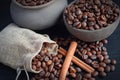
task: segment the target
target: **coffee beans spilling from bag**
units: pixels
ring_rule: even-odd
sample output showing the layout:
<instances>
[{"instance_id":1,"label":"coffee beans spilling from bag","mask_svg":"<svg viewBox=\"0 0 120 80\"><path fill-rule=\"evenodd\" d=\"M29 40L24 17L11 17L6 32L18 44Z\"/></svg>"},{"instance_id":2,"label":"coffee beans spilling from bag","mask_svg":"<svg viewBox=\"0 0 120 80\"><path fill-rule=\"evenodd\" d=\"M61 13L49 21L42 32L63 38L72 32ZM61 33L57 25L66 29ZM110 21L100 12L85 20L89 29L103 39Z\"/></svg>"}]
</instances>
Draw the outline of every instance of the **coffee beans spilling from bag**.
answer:
<instances>
[{"instance_id":1,"label":"coffee beans spilling from bag","mask_svg":"<svg viewBox=\"0 0 120 80\"><path fill-rule=\"evenodd\" d=\"M51 1L52 0L16 0L16 1L24 6L36 6L45 4Z\"/></svg>"},{"instance_id":2,"label":"coffee beans spilling from bag","mask_svg":"<svg viewBox=\"0 0 120 80\"><path fill-rule=\"evenodd\" d=\"M94 42L88 43L90 42L84 42L77 39L73 37L68 37L70 38L54 38L54 39L58 44L60 46L67 50L69 45L71 41L75 40L78 44L75 54L78 58L82 60L86 63L91 66L95 69L95 72L91 73L88 73L83 70L72 62L69 68L67 75L66 80L95 80L95 77L100 76L98 77L103 77L107 76L107 73L110 72L114 71L115 69L116 60L114 59L110 59L110 58L107 51L106 47L104 47L104 44L107 44L108 42L106 39L104 40ZM39 69L43 70L42 71L34 76L31 80L58 80L60 75L60 70L61 72L62 65L64 61L64 57L59 53L56 55L51 55L47 53L43 47L42 50L33 60L32 66L35 66L35 70ZM36 62L36 64L33 63ZM37 66L38 65L40 66ZM33 68L34 70L34 67Z\"/></svg>"},{"instance_id":3,"label":"coffee beans spilling from bag","mask_svg":"<svg viewBox=\"0 0 120 80\"><path fill-rule=\"evenodd\" d=\"M119 9L117 5L110 0L78 0L72 4L65 9L64 12L65 17L66 21L68 24L73 26L74 28L88 30L95 30L100 29L106 27L111 24L117 19L120 14L119 13Z\"/></svg>"}]
</instances>

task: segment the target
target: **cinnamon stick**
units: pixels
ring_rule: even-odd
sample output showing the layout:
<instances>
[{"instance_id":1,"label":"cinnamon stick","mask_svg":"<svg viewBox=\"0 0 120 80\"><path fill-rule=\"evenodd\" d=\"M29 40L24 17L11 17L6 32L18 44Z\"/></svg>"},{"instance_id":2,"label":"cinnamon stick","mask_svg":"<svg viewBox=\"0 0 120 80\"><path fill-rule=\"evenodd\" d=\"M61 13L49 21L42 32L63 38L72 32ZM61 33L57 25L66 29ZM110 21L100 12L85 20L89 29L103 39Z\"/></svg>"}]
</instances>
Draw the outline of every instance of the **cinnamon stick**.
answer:
<instances>
[{"instance_id":1,"label":"cinnamon stick","mask_svg":"<svg viewBox=\"0 0 120 80\"><path fill-rule=\"evenodd\" d=\"M72 61L81 68L87 72L90 73L94 72L94 68L93 68L87 64L85 63L81 60L74 56L73 55ZM58 51L60 53L65 56L67 51L61 47L60 47Z\"/></svg>"},{"instance_id":2,"label":"cinnamon stick","mask_svg":"<svg viewBox=\"0 0 120 80\"><path fill-rule=\"evenodd\" d=\"M71 42L70 46L66 55L66 57L63 64L60 75L59 80L65 80L68 69L70 65L71 61L73 57L77 46L77 42L73 42L75 41Z\"/></svg>"}]
</instances>

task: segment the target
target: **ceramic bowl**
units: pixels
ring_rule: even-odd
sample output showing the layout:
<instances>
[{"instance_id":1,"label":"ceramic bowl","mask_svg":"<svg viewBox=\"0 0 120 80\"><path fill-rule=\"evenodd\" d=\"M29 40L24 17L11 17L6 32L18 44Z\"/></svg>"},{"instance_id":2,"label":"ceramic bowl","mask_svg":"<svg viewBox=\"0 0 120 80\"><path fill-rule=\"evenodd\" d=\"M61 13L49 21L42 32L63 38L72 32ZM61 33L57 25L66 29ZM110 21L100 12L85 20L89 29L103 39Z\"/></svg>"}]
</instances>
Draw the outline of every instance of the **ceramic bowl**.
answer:
<instances>
[{"instance_id":1,"label":"ceramic bowl","mask_svg":"<svg viewBox=\"0 0 120 80\"><path fill-rule=\"evenodd\" d=\"M17 2L15 1L17 0L12 0L10 7L11 16L14 22L15 23L20 26L23 27L35 30L40 30L45 29L54 25L60 16L64 9L67 5L67 3L68 5L67 0L53 0L49 2L46 4L45 4L38 6L24 6Z\"/></svg>"},{"instance_id":2,"label":"ceramic bowl","mask_svg":"<svg viewBox=\"0 0 120 80\"><path fill-rule=\"evenodd\" d=\"M104 28L103 28L96 30L86 30L74 28L71 24L70 26L66 21L64 13L63 15L64 22L65 24L67 29L71 34L79 39L84 41L89 42L99 41L108 37L114 32L118 25L120 20L120 14L119 12L119 16L116 21L115 21L111 24ZM69 6L73 4L75 2L72 2L72 3L67 6Z\"/></svg>"}]
</instances>

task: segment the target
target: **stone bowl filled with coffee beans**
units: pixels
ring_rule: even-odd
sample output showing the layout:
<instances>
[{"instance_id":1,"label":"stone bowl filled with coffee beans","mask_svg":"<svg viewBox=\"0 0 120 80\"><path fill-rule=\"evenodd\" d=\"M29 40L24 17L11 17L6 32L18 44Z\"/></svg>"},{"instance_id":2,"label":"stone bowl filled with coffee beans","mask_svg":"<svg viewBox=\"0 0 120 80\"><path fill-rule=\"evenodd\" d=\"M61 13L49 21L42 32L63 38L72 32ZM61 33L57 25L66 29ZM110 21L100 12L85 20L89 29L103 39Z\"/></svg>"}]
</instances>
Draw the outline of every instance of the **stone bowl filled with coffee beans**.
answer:
<instances>
[{"instance_id":1,"label":"stone bowl filled with coffee beans","mask_svg":"<svg viewBox=\"0 0 120 80\"><path fill-rule=\"evenodd\" d=\"M104 39L108 37L114 32L117 27L119 23L120 17L120 12L119 7L115 3L110 0L75 0L64 9L63 17L66 27L70 33L81 40L89 42L98 41Z\"/></svg>"},{"instance_id":2,"label":"stone bowl filled with coffee beans","mask_svg":"<svg viewBox=\"0 0 120 80\"><path fill-rule=\"evenodd\" d=\"M40 30L45 29L54 25L58 20L58 19L66 6L67 6L68 2L67 4L67 0L12 0L10 7L11 16L14 22L18 25L22 27L23 27L35 30Z\"/></svg>"}]
</instances>

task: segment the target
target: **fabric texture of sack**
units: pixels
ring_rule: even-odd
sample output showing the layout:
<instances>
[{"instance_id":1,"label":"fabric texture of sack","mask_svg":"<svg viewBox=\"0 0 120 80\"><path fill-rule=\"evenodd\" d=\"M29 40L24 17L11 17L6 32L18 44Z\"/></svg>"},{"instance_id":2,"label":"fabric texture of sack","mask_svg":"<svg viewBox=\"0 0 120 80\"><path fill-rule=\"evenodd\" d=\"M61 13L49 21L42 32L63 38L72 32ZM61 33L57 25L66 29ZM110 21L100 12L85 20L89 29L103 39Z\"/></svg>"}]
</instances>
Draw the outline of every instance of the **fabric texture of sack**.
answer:
<instances>
[{"instance_id":1,"label":"fabric texture of sack","mask_svg":"<svg viewBox=\"0 0 120 80\"><path fill-rule=\"evenodd\" d=\"M41 71L35 71L32 69L32 65L31 65L33 57L35 57L40 51L44 42L50 43L50 46L48 46L48 50L50 54L57 54L58 46L55 41L51 40L48 35L44 35L36 33L33 31L28 29L22 28L20 28L16 25L12 23L10 24L4 29L0 32L0 46L1 44L0 51L0 62L12 68L16 69L21 66L25 66L28 72L29 71L34 73L38 73Z\"/></svg>"}]
</instances>

